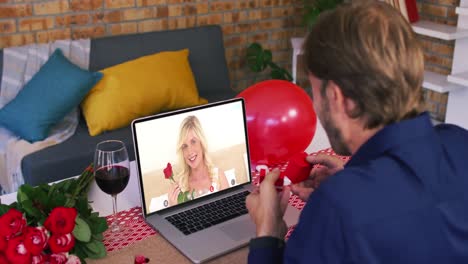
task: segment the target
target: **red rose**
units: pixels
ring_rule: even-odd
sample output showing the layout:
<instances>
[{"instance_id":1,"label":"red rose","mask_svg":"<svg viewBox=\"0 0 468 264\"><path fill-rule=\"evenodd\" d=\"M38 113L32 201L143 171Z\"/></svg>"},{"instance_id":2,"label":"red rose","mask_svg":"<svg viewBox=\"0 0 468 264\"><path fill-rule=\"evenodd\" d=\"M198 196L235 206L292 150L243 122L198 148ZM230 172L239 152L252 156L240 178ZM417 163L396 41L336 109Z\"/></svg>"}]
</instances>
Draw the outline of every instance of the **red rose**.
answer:
<instances>
[{"instance_id":1,"label":"red rose","mask_svg":"<svg viewBox=\"0 0 468 264\"><path fill-rule=\"evenodd\" d=\"M84 170L87 172L92 172L90 173L94 172L93 165L91 164Z\"/></svg>"},{"instance_id":2,"label":"red rose","mask_svg":"<svg viewBox=\"0 0 468 264\"><path fill-rule=\"evenodd\" d=\"M52 234L52 235L49 240L49 246L52 252L55 253L69 252L74 246L75 244L75 239L71 233L63 235Z\"/></svg>"},{"instance_id":3,"label":"red rose","mask_svg":"<svg viewBox=\"0 0 468 264\"><path fill-rule=\"evenodd\" d=\"M15 209L11 208L9 211L0 217L0 236L4 236L7 240L15 236L20 234L25 226L26 226L26 220L24 217L22 213Z\"/></svg>"},{"instance_id":4,"label":"red rose","mask_svg":"<svg viewBox=\"0 0 468 264\"><path fill-rule=\"evenodd\" d=\"M49 236L48 232L45 228L45 227L40 226L42 227L27 227L25 236L24 243L26 247L31 253L33 255L39 255L43 250L47 244L47 243Z\"/></svg>"},{"instance_id":5,"label":"red rose","mask_svg":"<svg viewBox=\"0 0 468 264\"><path fill-rule=\"evenodd\" d=\"M75 255L69 255L67 260L66 264L81 264L81 261L79 257Z\"/></svg>"},{"instance_id":6,"label":"red rose","mask_svg":"<svg viewBox=\"0 0 468 264\"><path fill-rule=\"evenodd\" d=\"M49 263L52 264L65 264L67 262L67 258L66 254L62 253L58 253L60 254L51 254L49 257Z\"/></svg>"},{"instance_id":7,"label":"red rose","mask_svg":"<svg viewBox=\"0 0 468 264\"><path fill-rule=\"evenodd\" d=\"M7 248L5 252L6 257L11 263L20 264L30 264L31 260L31 254L26 248L24 244L24 240L22 236L18 236L9 240L8 243Z\"/></svg>"},{"instance_id":8,"label":"red rose","mask_svg":"<svg viewBox=\"0 0 468 264\"><path fill-rule=\"evenodd\" d=\"M53 209L44 223L44 226L55 235L62 234L67 234L72 232L75 226L75 221L77 214L76 208L58 207Z\"/></svg>"},{"instance_id":9,"label":"red rose","mask_svg":"<svg viewBox=\"0 0 468 264\"><path fill-rule=\"evenodd\" d=\"M163 170L165 178L165 179L169 179L173 180L173 174L172 165L169 163L167 163L167 165L165 169Z\"/></svg>"},{"instance_id":10,"label":"red rose","mask_svg":"<svg viewBox=\"0 0 468 264\"><path fill-rule=\"evenodd\" d=\"M32 255L31 264L41 264L46 263L46 259L47 259L46 255L42 254L37 255L33 256Z\"/></svg>"},{"instance_id":11,"label":"red rose","mask_svg":"<svg viewBox=\"0 0 468 264\"><path fill-rule=\"evenodd\" d=\"M136 257L135 255L134 264L142 264L147 263L149 262L149 258L146 257L142 255L137 255Z\"/></svg>"},{"instance_id":12,"label":"red rose","mask_svg":"<svg viewBox=\"0 0 468 264\"><path fill-rule=\"evenodd\" d=\"M1 236L0 237L0 252L4 252L6 250L7 246L7 241L5 237Z\"/></svg>"},{"instance_id":13,"label":"red rose","mask_svg":"<svg viewBox=\"0 0 468 264\"><path fill-rule=\"evenodd\" d=\"M7 259L3 253L0 253L0 264L9 264L8 260Z\"/></svg>"}]
</instances>

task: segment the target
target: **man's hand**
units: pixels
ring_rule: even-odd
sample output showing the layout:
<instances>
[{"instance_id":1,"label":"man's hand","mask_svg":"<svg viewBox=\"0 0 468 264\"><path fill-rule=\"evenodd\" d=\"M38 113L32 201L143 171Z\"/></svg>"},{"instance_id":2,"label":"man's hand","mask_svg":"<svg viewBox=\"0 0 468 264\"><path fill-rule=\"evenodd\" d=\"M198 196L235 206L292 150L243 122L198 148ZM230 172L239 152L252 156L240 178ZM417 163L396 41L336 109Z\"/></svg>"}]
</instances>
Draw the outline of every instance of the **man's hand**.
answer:
<instances>
[{"instance_id":1,"label":"man's hand","mask_svg":"<svg viewBox=\"0 0 468 264\"><path fill-rule=\"evenodd\" d=\"M344 168L344 161L337 157L324 154L320 154L316 155L311 155L307 156L306 160L310 163L314 165L318 164L322 166L314 166L311 171L308 179L303 182L296 184L291 185L291 189L292 193L298 195L303 201L307 201L310 195L320 184L324 180Z\"/></svg>"},{"instance_id":2,"label":"man's hand","mask_svg":"<svg viewBox=\"0 0 468 264\"><path fill-rule=\"evenodd\" d=\"M267 174L265 178L258 189L250 194L246 199L246 206L252 219L256 225L257 237L264 236L272 236L283 240L287 230L287 226L283 219L284 214L288 204L290 192L289 188L284 187L282 192L279 195L274 184L279 177L280 173L279 169L275 169L268 174Z\"/></svg>"}]
</instances>

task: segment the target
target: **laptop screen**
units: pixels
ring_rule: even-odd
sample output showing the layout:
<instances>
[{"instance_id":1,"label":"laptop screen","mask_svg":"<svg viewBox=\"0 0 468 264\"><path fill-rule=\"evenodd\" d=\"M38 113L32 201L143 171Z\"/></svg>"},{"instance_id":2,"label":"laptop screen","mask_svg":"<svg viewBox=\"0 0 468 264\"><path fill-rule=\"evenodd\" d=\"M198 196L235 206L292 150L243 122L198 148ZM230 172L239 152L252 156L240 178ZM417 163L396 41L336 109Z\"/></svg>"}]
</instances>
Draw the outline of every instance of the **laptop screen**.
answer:
<instances>
[{"instance_id":1,"label":"laptop screen","mask_svg":"<svg viewBox=\"0 0 468 264\"><path fill-rule=\"evenodd\" d=\"M226 190L251 181L248 148L244 101L240 98L157 115L135 120L132 125L138 171L139 171L141 191L144 209L146 215L222 191Z\"/></svg>"}]
</instances>

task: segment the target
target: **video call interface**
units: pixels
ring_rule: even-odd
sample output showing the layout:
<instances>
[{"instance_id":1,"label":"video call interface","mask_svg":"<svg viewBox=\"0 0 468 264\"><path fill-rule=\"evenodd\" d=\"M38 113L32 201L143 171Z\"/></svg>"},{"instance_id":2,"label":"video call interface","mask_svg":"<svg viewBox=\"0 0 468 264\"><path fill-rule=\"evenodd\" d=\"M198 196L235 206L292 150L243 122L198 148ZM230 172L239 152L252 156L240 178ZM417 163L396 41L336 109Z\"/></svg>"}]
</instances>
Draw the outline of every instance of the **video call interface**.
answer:
<instances>
[{"instance_id":1,"label":"video call interface","mask_svg":"<svg viewBox=\"0 0 468 264\"><path fill-rule=\"evenodd\" d=\"M250 181L247 148L247 136L242 105L242 101L234 101L224 104L219 104L205 108L175 113L143 120L136 123L134 127L136 137L139 165L142 183L146 213L152 213L200 198Z\"/></svg>"}]
</instances>

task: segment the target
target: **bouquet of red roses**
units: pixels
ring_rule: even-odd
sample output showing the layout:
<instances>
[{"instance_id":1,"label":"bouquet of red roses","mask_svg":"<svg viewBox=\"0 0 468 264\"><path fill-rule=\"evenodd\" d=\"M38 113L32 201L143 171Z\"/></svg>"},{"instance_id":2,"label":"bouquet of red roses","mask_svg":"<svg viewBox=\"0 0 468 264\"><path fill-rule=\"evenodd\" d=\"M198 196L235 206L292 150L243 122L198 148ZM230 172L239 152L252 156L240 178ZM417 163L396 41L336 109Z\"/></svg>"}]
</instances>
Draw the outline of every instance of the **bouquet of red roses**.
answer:
<instances>
[{"instance_id":1,"label":"bouquet of red roses","mask_svg":"<svg viewBox=\"0 0 468 264\"><path fill-rule=\"evenodd\" d=\"M7 263L17 263L21 264L38 263L66 264L85 263L85 258L98 258L106 256L106 250L102 241L103 237L102 233L107 229L107 223L105 217L99 217L98 213L93 212L87 198L87 194L90 184L94 178L92 165L85 170L81 176L50 185L46 184L35 187L24 184L18 189L17 202L10 205L0 205L0 264Z\"/></svg>"}]
</instances>

